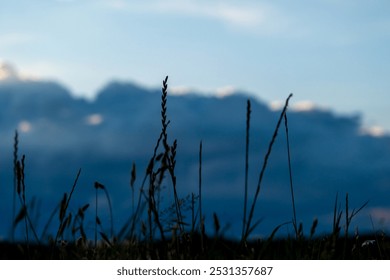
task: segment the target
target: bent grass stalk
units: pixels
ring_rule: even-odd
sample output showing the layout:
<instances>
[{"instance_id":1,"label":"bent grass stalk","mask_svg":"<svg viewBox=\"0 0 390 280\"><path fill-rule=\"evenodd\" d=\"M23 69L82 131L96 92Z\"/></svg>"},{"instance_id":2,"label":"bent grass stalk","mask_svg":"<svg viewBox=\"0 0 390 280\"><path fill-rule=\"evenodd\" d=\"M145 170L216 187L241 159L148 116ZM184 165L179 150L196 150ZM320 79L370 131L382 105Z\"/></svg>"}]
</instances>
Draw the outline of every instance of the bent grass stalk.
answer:
<instances>
[{"instance_id":1,"label":"bent grass stalk","mask_svg":"<svg viewBox=\"0 0 390 280\"><path fill-rule=\"evenodd\" d=\"M58 239L62 234L68 221L66 220L71 218L69 218L65 219L66 215L69 205L71 199L75 189L81 173L81 169L80 167L77 174L71 189L69 196L65 193L61 202L59 217L60 223L59 227L56 234L54 245L58 243ZM70 217L69 214L68 217Z\"/></svg>"},{"instance_id":2,"label":"bent grass stalk","mask_svg":"<svg viewBox=\"0 0 390 280\"><path fill-rule=\"evenodd\" d=\"M298 231L296 213L295 203L294 192L292 174L291 161L290 150L289 133L288 126L287 113L284 114L285 124L286 137L287 147L288 165L289 173L290 189L292 201L293 215L293 225L295 233L296 239L298 239L300 235L300 232Z\"/></svg>"},{"instance_id":3,"label":"bent grass stalk","mask_svg":"<svg viewBox=\"0 0 390 280\"><path fill-rule=\"evenodd\" d=\"M261 189L261 185L269 157L271 153L273 145L276 139L279 128L282 120L287 110L288 105L289 101L292 96L292 94L290 94L286 100L284 107L282 111L274 132L273 136L269 145L269 147L265 156L263 165L259 175L259 178L254 198L251 207L247 223L244 238L243 242L244 241L246 241L249 235L254 228L258 223L255 223L252 227L251 223L253 218L255 206Z\"/></svg>"},{"instance_id":4,"label":"bent grass stalk","mask_svg":"<svg viewBox=\"0 0 390 280\"><path fill-rule=\"evenodd\" d=\"M96 190L96 193L99 189L103 190L104 193L107 201L108 203L110 222L110 234L112 238L114 235L114 226L112 210L112 206L110 197L106 187L102 184L98 182L95 182L94 186ZM96 203L97 201L97 195L96 197Z\"/></svg>"}]
</instances>

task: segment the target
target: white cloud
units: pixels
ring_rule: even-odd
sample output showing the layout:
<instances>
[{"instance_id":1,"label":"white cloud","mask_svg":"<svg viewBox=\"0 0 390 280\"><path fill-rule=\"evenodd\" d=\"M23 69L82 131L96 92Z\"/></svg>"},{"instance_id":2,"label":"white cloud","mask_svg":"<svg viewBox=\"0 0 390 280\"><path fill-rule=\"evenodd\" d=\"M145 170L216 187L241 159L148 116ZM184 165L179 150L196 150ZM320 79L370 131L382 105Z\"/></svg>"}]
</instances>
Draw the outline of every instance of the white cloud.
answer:
<instances>
[{"instance_id":1,"label":"white cloud","mask_svg":"<svg viewBox=\"0 0 390 280\"><path fill-rule=\"evenodd\" d=\"M256 7L252 9L251 7L245 7L241 8L233 6L223 6L218 9L217 14L219 18L228 23L231 24L243 27L259 27L266 23L267 18L266 15L266 8L262 7Z\"/></svg>"},{"instance_id":2,"label":"white cloud","mask_svg":"<svg viewBox=\"0 0 390 280\"><path fill-rule=\"evenodd\" d=\"M178 12L194 16L203 17L220 21L226 24L239 27L253 27L260 26L265 20L265 9L261 7L249 7L234 5L227 3L218 3L220 4L206 3L202 4L193 2L192 5L184 6L181 9L179 8Z\"/></svg>"},{"instance_id":3,"label":"white cloud","mask_svg":"<svg viewBox=\"0 0 390 280\"><path fill-rule=\"evenodd\" d=\"M386 130L382 127L378 125L373 125L375 126L363 127L360 130L360 134L363 135L367 135L375 137L381 137L386 136Z\"/></svg>"},{"instance_id":4,"label":"white cloud","mask_svg":"<svg viewBox=\"0 0 390 280\"><path fill-rule=\"evenodd\" d=\"M174 87L170 87L169 92L170 94L175 95L185 95L191 92L192 91L190 87L184 86L172 86Z\"/></svg>"},{"instance_id":5,"label":"white cloud","mask_svg":"<svg viewBox=\"0 0 390 280\"><path fill-rule=\"evenodd\" d=\"M304 112L311 111L317 108L317 107L313 102L305 100L306 101L300 101L292 104L291 107L292 110L298 112Z\"/></svg>"},{"instance_id":6,"label":"white cloud","mask_svg":"<svg viewBox=\"0 0 390 280\"><path fill-rule=\"evenodd\" d=\"M221 98L231 95L235 92L236 92L236 91L235 87L231 86L227 86L223 87L217 88L215 92L216 92L216 96L220 98Z\"/></svg>"},{"instance_id":7,"label":"white cloud","mask_svg":"<svg viewBox=\"0 0 390 280\"><path fill-rule=\"evenodd\" d=\"M214 89L201 89L193 88L186 86L176 86L170 87L169 92L169 94L176 95L185 95L191 93L196 93L200 95L208 96L210 95L215 96L219 98L222 98L233 94L238 91L237 90L234 86L229 85L221 87Z\"/></svg>"},{"instance_id":8,"label":"white cloud","mask_svg":"<svg viewBox=\"0 0 390 280\"><path fill-rule=\"evenodd\" d=\"M19 122L18 127L18 131L22 132L23 133L27 133L31 131L32 130L32 126L30 122L24 120L24 121Z\"/></svg>"},{"instance_id":9,"label":"white cloud","mask_svg":"<svg viewBox=\"0 0 390 280\"><path fill-rule=\"evenodd\" d=\"M275 111L277 111L283 108L284 104L284 102L280 100L274 100L269 103L269 106L270 110Z\"/></svg>"},{"instance_id":10,"label":"white cloud","mask_svg":"<svg viewBox=\"0 0 390 280\"><path fill-rule=\"evenodd\" d=\"M104 119L102 115L100 114L90 114L92 115L87 116L85 120L85 122L87 125L96 126L101 124L102 123Z\"/></svg>"},{"instance_id":11,"label":"white cloud","mask_svg":"<svg viewBox=\"0 0 390 280\"><path fill-rule=\"evenodd\" d=\"M300 100L302 101L291 102L289 106L289 110L296 112L309 112L315 110L325 111L329 111L330 109L324 106L322 106L318 105L311 101L307 100ZM285 105L285 101L283 100L274 100L269 103L269 106L270 110L274 111L278 111L282 109Z\"/></svg>"},{"instance_id":12,"label":"white cloud","mask_svg":"<svg viewBox=\"0 0 390 280\"><path fill-rule=\"evenodd\" d=\"M14 65L10 63L6 62L1 62L0 60L0 81L8 81L33 80L39 80L40 78L35 74L31 74L31 73L27 71L27 72L22 71L22 72L18 71Z\"/></svg>"},{"instance_id":13,"label":"white cloud","mask_svg":"<svg viewBox=\"0 0 390 280\"><path fill-rule=\"evenodd\" d=\"M18 74L16 70L11 64L7 63L0 63L0 81L3 80L18 80L19 78Z\"/></svg>"},{"instance_id":14,"label":"white cloud","mask_svg":"<svg viewBox=\"0 0 390 280\"><path fill-rule=\"evenodd\" d=\"M254 30L262 32L267 31L274 31L286 23L286 18L273 6L264 3L248 2L244 3L236 1L205 1L183 0L167 0L163 1L159 0L138 2L133 1L129 2L122 0L106 0L105 3L107 7L121 11L126 11L134 13L172 15L206 19L218 21L228 26Z\"/></svg>"}]
</instances>

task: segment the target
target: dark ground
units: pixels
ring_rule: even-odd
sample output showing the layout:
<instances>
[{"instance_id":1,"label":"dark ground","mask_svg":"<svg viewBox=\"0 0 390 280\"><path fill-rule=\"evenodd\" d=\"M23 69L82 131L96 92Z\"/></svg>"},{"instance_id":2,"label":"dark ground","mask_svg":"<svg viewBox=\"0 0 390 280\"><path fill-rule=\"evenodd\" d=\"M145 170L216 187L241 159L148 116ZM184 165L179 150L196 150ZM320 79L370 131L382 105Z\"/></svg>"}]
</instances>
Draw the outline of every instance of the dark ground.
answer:
<instances>
[{"instance_id":1,"label":"dark ground","mask_svg":"<svg viewBox=\"0 0 390 280\"><path fill-rule=\"evenodd\" d=\"M289 239L259 240L245 244L220 238L204 238L203 247L199 237L186 240L168 240L164 242L109 242L101 242L95 249L94 242L61 244L56 246L5 242L0 242L0 259L7 260L26 260L30 259L41 260L59 260L107 259L234 259L295 259L299 260L312 259L361 259L365 260L376 259L390 259L390 239L385 236L365 235L346 239L342 237L338 238L331 236L326 236L313 239L302 238L298 239Z\"/></svg>"}]
</instances>

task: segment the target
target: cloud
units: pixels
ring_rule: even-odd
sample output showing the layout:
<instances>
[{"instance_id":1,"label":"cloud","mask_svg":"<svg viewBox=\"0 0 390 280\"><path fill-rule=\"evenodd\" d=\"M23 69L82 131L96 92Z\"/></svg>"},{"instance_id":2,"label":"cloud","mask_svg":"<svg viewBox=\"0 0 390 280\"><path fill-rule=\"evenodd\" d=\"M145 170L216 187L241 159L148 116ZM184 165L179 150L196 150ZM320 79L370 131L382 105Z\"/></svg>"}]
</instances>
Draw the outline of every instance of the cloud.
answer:
<instances>
[{"instance_id":1,"label":"cloud","mask_svg":"<svg viewBox=\"0 0 390 280\"><path fill-rule=\"evenodd\" d=\"M302 101L291 102L289 109L290 110L294 112L301 112L320 111L331 111L327 108L322 106L320 106L309 100L300 100ZM268 107L273 111L277 111L281 110L284 106L285 105L285 101L281 100L274 100L269 103Z\"/></svg>"},{"instance_id":2,"label":"cloud","mask_svg":"<svg viewBox=\"0 0 390 280\"><path fill-rule=\"evenodd\" d=\"M280 100L274 100L269 103L269 109L273 111L277 111L283 108L284 104L284 102Z\"/></svg>"},{"instance_id":3,"label":"cloud","mask_svg":"<svg viewBox=\"0 0 390 280\"><path fill-rule=\"evenodd\" d=\"M292 105L291 108L293 110L299 112L311 111L315 109L316 107L314 103L310 101L301 101Z\"/></svg>"},{"instance_id":4,"label":"cloud","mask_svg":"<svg viewBox=\"0 0 390 280\"><path fill-rule=\"evenodd\" d=\"M31 123L25 120L23 121L21 121L18 125L18 131L22 132L23 133L27 133L31 131L32 130L32 126Z\"/></svg>"},{"instance_id":5,"label":"cloud","mask_svg":"<svg viewBox=\"0 0 390 280\"><path fill-rule=\"evenodd\" d=\"M199 6L194 9L195 13L202 16L218 20L224 23L229 25L248 28L257 27L265 22L265 12L263 8L257 7L253 8L251 7L237 6L226 3L226 4L211 5Z\"/></svg>"},{"instance_id":6,"label":"cloud","mask_svg":"<svg viewBox=\"0 0 390 280\"><path fill-rule=\"evenodd\" d=\"M19 76L16 70L11 64L7 63L0 63L0 81L5 80L18 80L19 78Z\"/></svg>"},{"instance_id":7,"label":"cloud","mask_svg":"<svg viewBox=\"0 0 390 280\"><path fill-rule=\"evenodd\" d=\"M193 91L190 87L184 86L172 86L174 87L170 87L169 94L181 96L179 95L185 95Z\"/></svg>"},{"instance_id":8,"label":"cloud","mask_svg":"<svg viewBox=\"0 0 390 280\"><path fill-rule=\"evenodd\" d=\"M29 72L19 72L14 65L11 64L7 62L0 62L0 81L24 81L31 80L29 81L35 80L39 80L40 78L36 75Z\"/></svg>"},{"instance_id":9,"label":"cloud","mask_svg":"<svg viewBox=\"0 0 390 280\"><path fill-rule=\"evenodd\" d=\"M236 91L235 87L231 86L224 86L226 87L221 87L216 89L216 96L220 98L228 96L234 94L237 90Z\"/></svg>"},{"instance_id":10,"label":"cloud","mask_svg":"<svg viewBox=\"0 0 390 280\"><path fill-rule=\"evenodd\" d=\"M375 126L363 127L360 130L360 134L363 135L368 135L374 137L383 137L387 135L386 130L382 127L377 125L373 125Z\"/></svg>"},{"instance_id":11,"label":"cloud","mask_svg":"<svg viewBox=\"0 0 390 280\"><path fill-rule=\"evenodd\" d=\"M282 20L280 11L277 10L276 7L263 3L245 3L233 1L196 1L190 0L146 1L141 3L128 2L121 0L111 0L105 2L108 7L120 11L124 11L147 14L158 14L163 15L191 17L201 19L213 20L232 27L254 30L266 31L274 30L279 27L281 23L285 22L285 19Z\"/></svg>"},{"instance_id":12,"label":"cloud","mask_svg":"<svg viewBox=\"0 0 390 280\"><path fill-rule=\"evenodd\" d=\"M169 92L169 94L178 96L185 95L192 93L196 93L198 95L202 95L207 96L211 94L216 97L221 98L232 95L238 91L234 86L228 85L227 86L219 87L215 89L204 89L202 90L186 86L176 86L170 87Z\"/></svg>"},{"instance_id":13,"label":"cloud","mask_svg":"<svg viewBox=\"0 0 390 280\"><path fill-rule=\"evenodd\" d=\"M94 126L100 125L104 120L103 116L100 114L92 114L88 116L87 116L85 120L85 122L87 125Z\"/></svg>"},{"instance_id":14,"label":"cloud","mask_svg":"<svg viewBox=\"0 0 390 280\"><path fill-rule=\"evenodd\" d=\"M6 87L0 88L1 108L0 112L10 125L1 121L0 126L6 139L12 139L15 123L20 132L29 132L25 154L29 155L32 181L45 177L54 181L57 175L60 183L48 185L65 187L65 173L56 171L59 166L81 166L90 180L100 180L108 186L120 186L111 193L114 201L122 201L123 191L128 189L129 164L134 161L139 166L146 165L155 144L154 137L160 134L160 94L131 84L114 84L103 89L96 100L88 102L70 98L57 98L50 86L31 87L31 92L46 92L26 99L26 86L18 87L15 82L13 91ZM369 199L374 221L383 221L387 223L390 218L389 203L385 198L390 180L388 163L390 158L390 137L362 137L357 133L360 123L355 117L337 116L330 111L318 110L310 101L291 102L291 109L295 111L289 113L289 131L291 138L291 161L296 189L297 212L304 225L310 225L315 215L320 219L319 232L331 229L332 211L336 194L349 193L353 205ZM196 179L198 168L198 146L201 138L204 144L204 184L214 186L206 192L208 201L204 206L221 215L221 219L228 219L226 208L232 209L243 201L241 185L244 180L242 170L245 142L245 111L246 97L240 95L236 98L206 98L203 94L192 98L173 98L168 101L169 117L173 124L169 126L169 134L178 139L180 147L177 163L178 186L183 186L183 194L189 193L196 189ZM291 204L286 193L289 180L287 165L284 133L281 129L273 149L264 179L261 197L264 216L270 223L264 227L266 232L276 227L272 223L281 223L290 218ZM272 136L279 113L271 112L261 102L252 102L250 171L249 186L256 186L260 162L267 146L267 142ZM230 94L234 88L228 87L219 89L221 95ZM63 108L69 111L65 117L58 113ZM86 125L94 126L94 131L86 130ZM12 171L7 182L12 185ZM53 109L53 104L62 103L58 108ZM111 125L98 125L107 120ZM10 140L7 148L12 150L12 144Z\"/></svg>"}]
</instances>

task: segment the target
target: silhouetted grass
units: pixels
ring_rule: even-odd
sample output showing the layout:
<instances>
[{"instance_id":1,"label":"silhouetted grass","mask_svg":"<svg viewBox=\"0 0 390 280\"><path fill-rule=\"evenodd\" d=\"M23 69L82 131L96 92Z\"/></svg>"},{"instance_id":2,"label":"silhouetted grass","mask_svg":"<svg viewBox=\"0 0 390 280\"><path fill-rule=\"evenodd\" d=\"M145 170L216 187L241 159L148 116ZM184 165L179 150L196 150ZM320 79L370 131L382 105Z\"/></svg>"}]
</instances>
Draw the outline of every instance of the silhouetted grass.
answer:
<instances>
[{"instance_id":1,"label":"silhouetted grass","mask_svg":"<svg viewBox=\"0 0 390 280\"><path fill-rule=\"evenodd\" d=\"M257 221L254 225L252 225L252 221L257 200L260 193L262 180L266 169L269 157L272 151L273 144L274 144L278 133L281 122L287 111L288 104L290 99L293 95L291 93L288 98L287 98L279 119L276 126L273 136L271 140L266 154L264 160L262 167L262 168L259 174L259 178L257 186L252 204L249 214L244 235L243 241L245 242L249 236L250 234L259 223L261 221Z\"/></svg>"},{"instance_id":2,"label":"silhouetted grass","mask_svg":"<svg viewBox=\"0 0 390 280\"><path fill-rule=\"evenodd\" d=\"M247 211L248 191L248 183L249 163L249 145L250 137L249 139L250 131L250 125L251 107L251 103L249 99L247 101L246 128L246 136L245 157L245 172L244 193L244 200L243 211L243 215L242 238L243 242L245 240L245 236L246 232L245 233L247 222Z\"/></svg>"},{"instance_id":3,"label":"silhouetted grass","mask_svg":"<svg viewBox=\"0 0 390 280\"><path fill-rule=\"evenodd\" d=\"M167 115L168 76L163 81L161 100L161 131L137 193L137 174L134 162L130 172L131 212L127 221L118 232L114 231L112 209L109 191L104 185L98 182L94 184L95 191L94 240L88 239L84 223L90 205L86 204L78 208L77 212L71 212L69 206L81 173L79 169L70 192L64 194L45 225L39 238L30 217L30 207L26 199L25 170L25 157L18 159L18 132L14 138L14 151L13 222L10 241L0 243L0 259L7 259L388 259L390 255L390 242L384 233L379 234L375 232L369 236L360 236L358 232L350 237L349 230L352 219L366 206L367 202L357 209L350 211L348 194L346 194L345 209L339 204L337 194L334 205L333 224L330 234L315 237L318 219L313 220L308 238L303 235L303 225L297 223L293 182L287 112L288 104L292 94L288 96L275 128L259 174L259 179L248 214L248 199L249 145L251 106L250 100L247 101L246 120L245 171L242 234L241 240L231 240L224 238L224 227L220 223L217 213L213 213L214 236L206 235L202 205L202 172L203 142L200 141L199 152L198 195L192 194L183 198L179 198L175 169L176 163L177 139L170 143L168 136L169 120ZM252 231L260 224L259 220L255 221L255 211L265 170L283 118L285 123L290 186L290 191L292 202L292 221L278 225L266 239L251 238ZM107 200L110 223L109 234L105 231L99 214L101 211L98 197L99 191L103 191ZM169 180L173 195L171 205L161 206L160 197L164 180ZM279 239L275 237L280 228L292 225L296 236ZM14 237L16 228L23 220L25 240L21 242L15 242ZM53 236L48 231L57 214L59 227ZM16 194L19 198L21 210L16 216ZM190 212L190 220L186 220L185 212ZM345 230L344 237L340 235L343 225ZM29 238L32 232L34 239Z\"/></svg>"}]
</instances>

